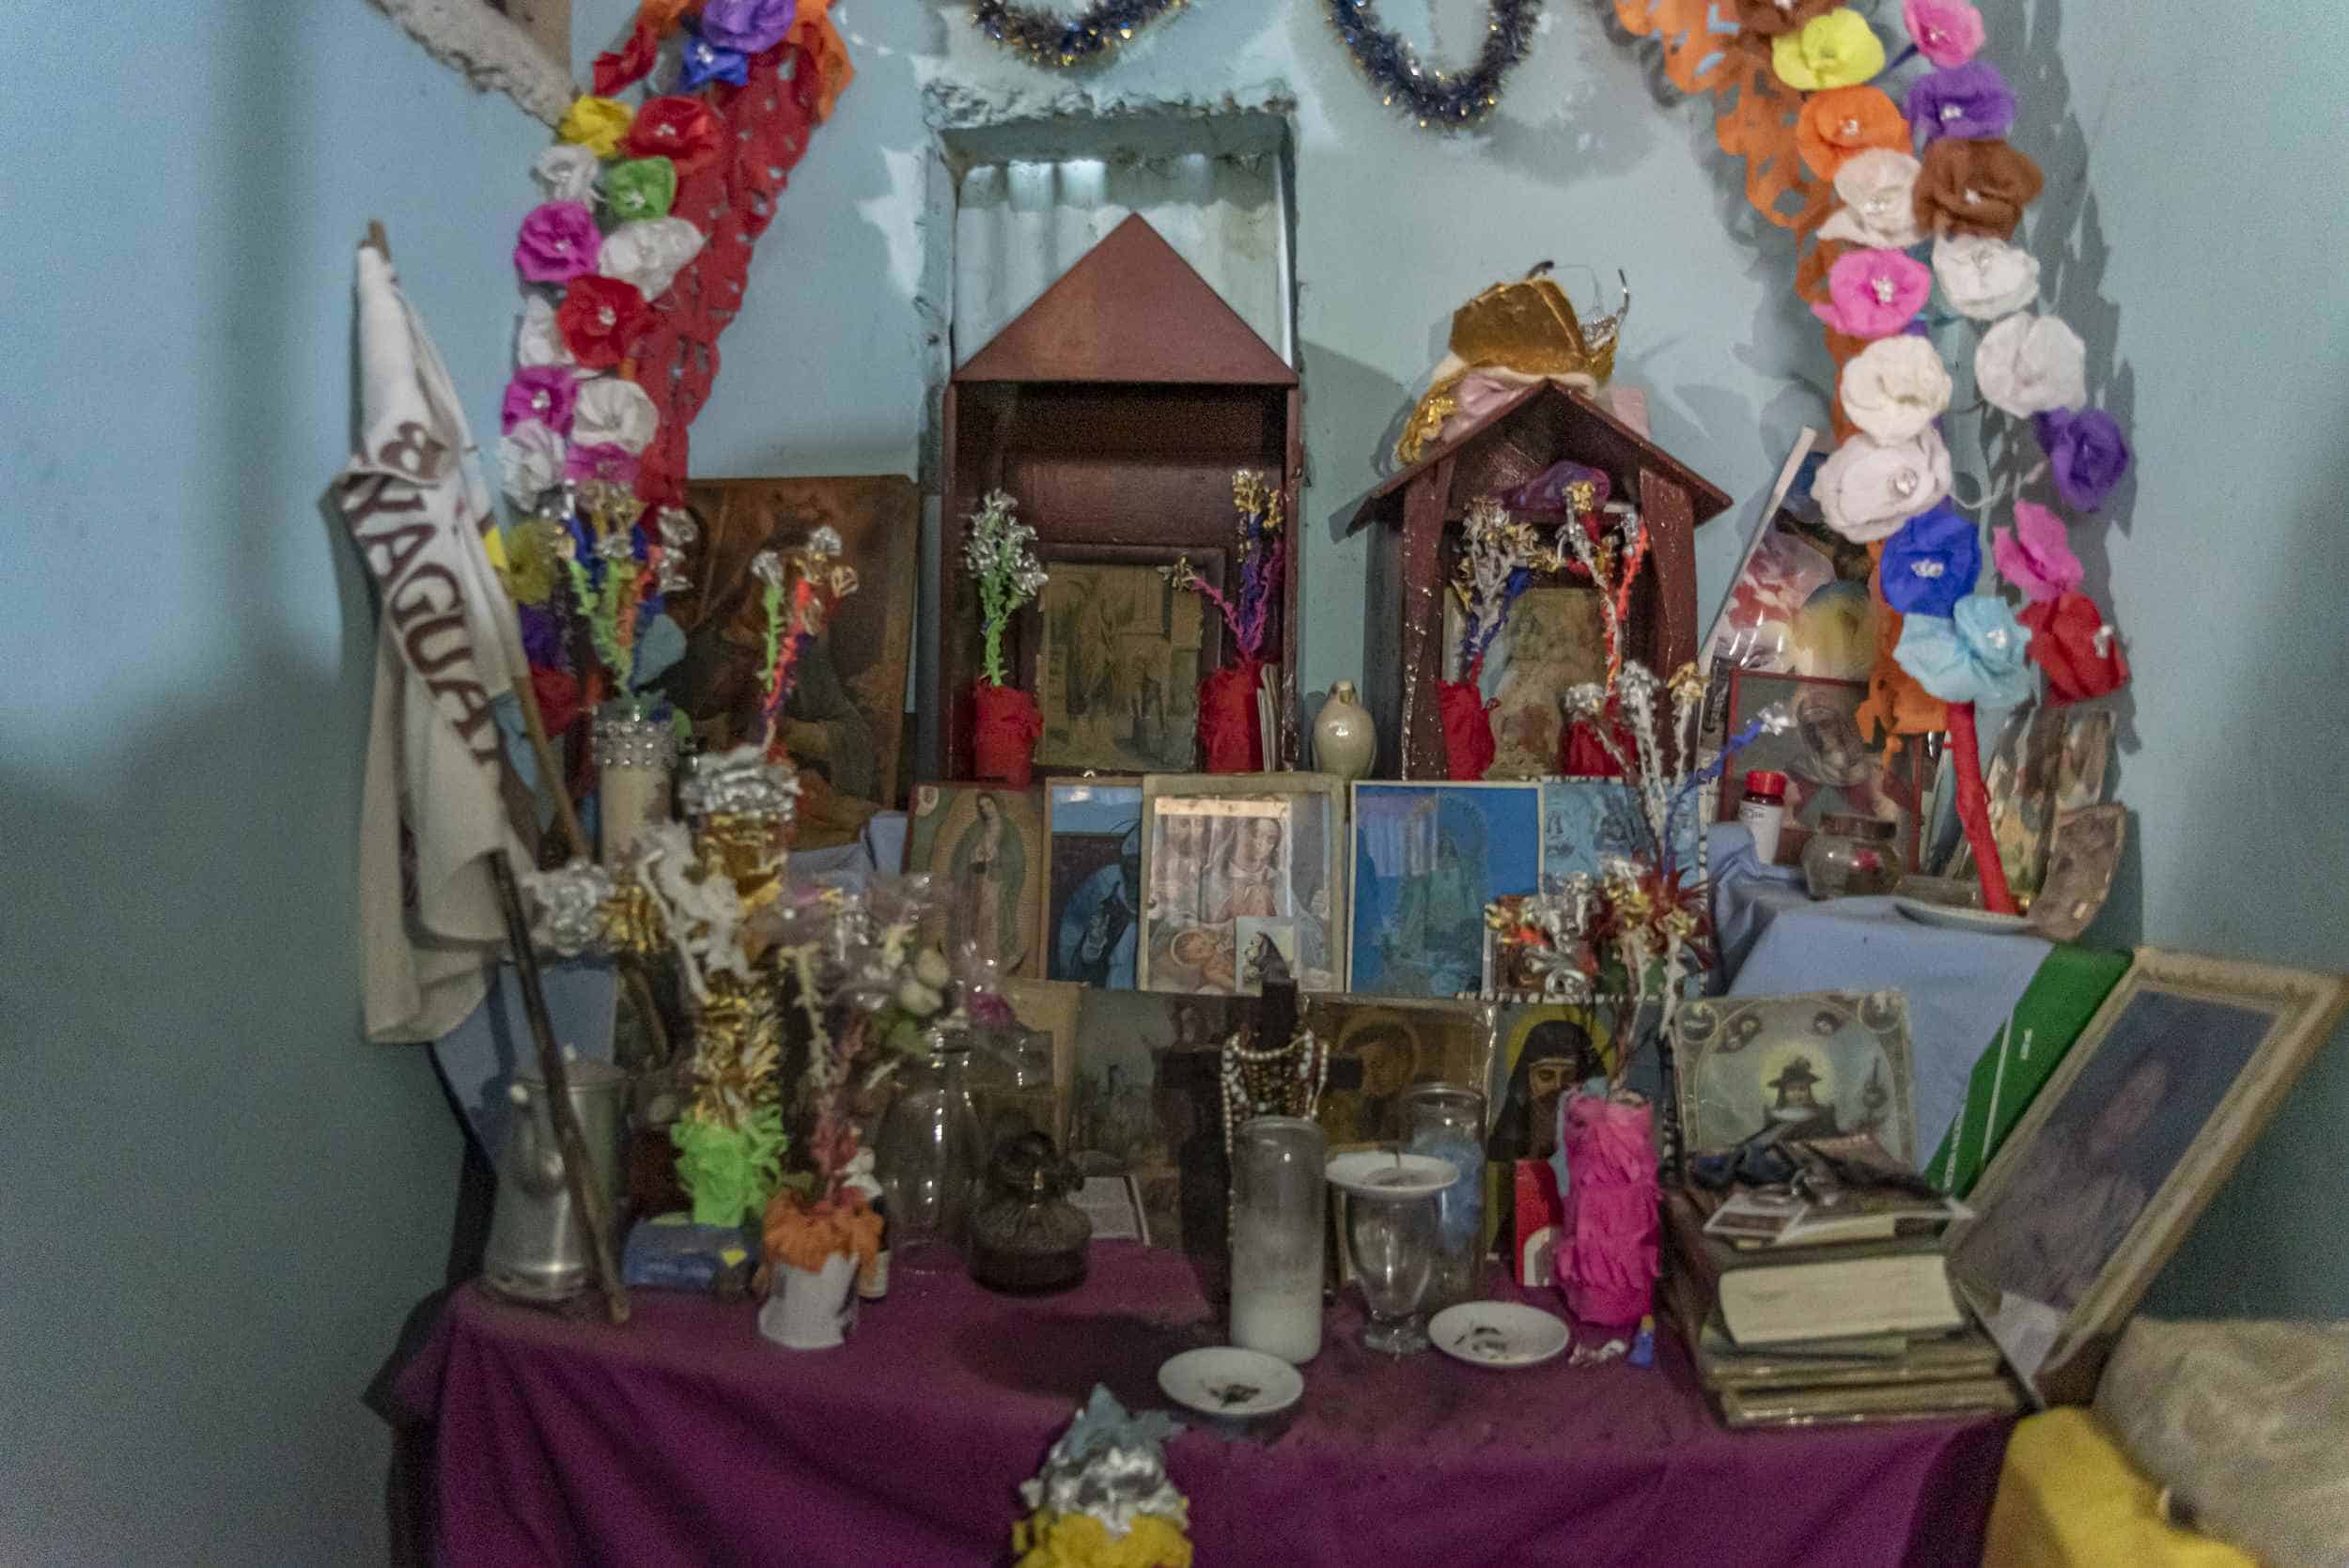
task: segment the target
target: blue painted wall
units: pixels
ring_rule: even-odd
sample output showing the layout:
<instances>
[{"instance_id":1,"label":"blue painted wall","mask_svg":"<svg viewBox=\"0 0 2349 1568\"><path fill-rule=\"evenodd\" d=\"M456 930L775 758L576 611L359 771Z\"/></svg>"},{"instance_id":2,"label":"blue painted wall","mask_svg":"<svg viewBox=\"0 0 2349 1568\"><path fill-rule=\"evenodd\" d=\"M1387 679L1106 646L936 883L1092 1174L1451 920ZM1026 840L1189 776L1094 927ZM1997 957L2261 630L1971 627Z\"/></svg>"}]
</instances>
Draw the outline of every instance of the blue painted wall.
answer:
<instances>
[{"instance_id":1,"label":"blue painted wall","mask_svg":"<svg viewBox=\"0 0 2349 1568\"><path fill-rule=\"evenodd\" d=\"M459 1141L422 1055L358 1043L352 853L371 630L365 583L316 501L349 445L350 245L378 214L476 419L490 430L511 314L506 255L543 132L504 100L476 98L360 0L271 8L178 0L100 47L20 6L3 10L13 259L0 297L0 468L13 509L0 591L0 1056L12 1107L0 1165L0 1560L363 1561L379 1553L382 1431L357 1397L410 1304L437 1281ZM1582 6L1559 1L1494 134L1474 144L1425 139L1374 103L1310 4L1196 6L1090 87L1031 70L977 45L943 0L841 0L861 75L786 195L695 446L705 474L915 471L932 323L922 315L926 83L948 83L1030 114L1112 93L1139 102L1294 98L1309 431L1307 688L1358 673L1360 556L1330 533L1439 350L1444 316L1468 292L1545 256L1629 269L1640 294L1622 372L1650 387L1658 435L1741 498L1700 552L1708 606L1791 432L1816 413L1824 362L1714 156L1704 116L1652 94L1647 66ZM2332 760L2349 708L2340 598L2349 357L2349 191L2330 152L2335 84L2308 43L2328 16L2306 0L2236 17L2222 54L2197 15L2098 0L1991 0L2000 59L2019 74L2051 176L2040 233L2063 235L2053 297L2088 334L2144 454L2133 521L2092 568L2109 576L2139 677L2122 779L2142 842L2109 935L2349 968L2341 912L2349 839ZM2333 1046L2161 1285L2166 1307L2349 1314L2340 1129L2349 1118L2349 1050ZM1476 4L1432 0L1446 54L1467 53ZM582 56L616 26L626 0L582 0Z\"/></svg>"}]
</instances>

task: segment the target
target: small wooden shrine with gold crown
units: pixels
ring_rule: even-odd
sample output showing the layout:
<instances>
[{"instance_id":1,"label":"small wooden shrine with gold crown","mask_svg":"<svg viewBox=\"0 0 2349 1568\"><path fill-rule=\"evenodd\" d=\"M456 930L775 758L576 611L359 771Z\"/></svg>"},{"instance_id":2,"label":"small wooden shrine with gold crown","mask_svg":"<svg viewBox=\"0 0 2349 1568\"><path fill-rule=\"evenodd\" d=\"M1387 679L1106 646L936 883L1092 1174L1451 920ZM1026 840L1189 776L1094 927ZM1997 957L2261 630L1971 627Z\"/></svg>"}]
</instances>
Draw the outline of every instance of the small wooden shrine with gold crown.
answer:
<instances>
[{"instance_id":1,"label":"small wooden shrine with gold crown","mask_svg":"<svg viewBox=\"0 0 2349 1568\"><path fill-rule=\"evenodd\" d=\"M1455 313L1449 349L1397 441L1397 459L1408 465L1369 492L1354 508L1348 532L1377 523L1367 555L1363 697L1379 724L1378 777L1445 778L1445 746L1436 691L1446 671L1445 594L1458 560L1461 526L1472 503L1525 483L1566 459L1604 473L1614 499L1637 506L1649 530L1651 556L1632 598L1627 654L1663 672L1694 660L1698 634L1693 530L1730 506L1731 497L1604 407L1595 396L1612 374L1616 335L1629 303L1586 329L1561 287L1538 274L1486 289Z\"/></svg>"}]
</instances>

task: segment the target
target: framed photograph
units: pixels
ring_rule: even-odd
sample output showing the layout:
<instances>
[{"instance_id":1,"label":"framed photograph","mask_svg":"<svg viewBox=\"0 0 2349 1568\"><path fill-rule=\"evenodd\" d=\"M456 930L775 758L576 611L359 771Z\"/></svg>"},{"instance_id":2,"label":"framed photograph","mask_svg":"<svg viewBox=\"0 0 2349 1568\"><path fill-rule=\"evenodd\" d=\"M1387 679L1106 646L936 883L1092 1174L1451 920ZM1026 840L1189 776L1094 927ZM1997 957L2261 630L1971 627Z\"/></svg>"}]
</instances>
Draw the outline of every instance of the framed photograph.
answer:
<instances>
[{"instance_id":1,"label":"framed photograph","mask_svg":"<svg viewBox=\"0 0 2349 1568\"><path fill-rule=\"evenodd\" d=\"M750 569L761 550L801 546L818 527L836 530L859 584L815 644L801 653L796 688L784 707L784 738L800 771L822 777L839 795L892 808L903 799L901 760L913 624L921 500L914 482L897 474L850 477L714 479L689 483L687 502L699 519L703 540L689 552L690 590L667 598L668 613L687 634L687 653L662 685L692 718L703 745L722 749L752 737L760 710L767 657L762 585Z\"/></svg>"},{"instance_id":2,"label":"framed photograph","mask_svg":"<svg viewBox=\"0 0 2349 1568\"><path fill-rule=\"evenodd\" d=\"M1035 979L1044 971L1038 930L1047 864L1039 793L984 784L918 784L908 831L905 872L929 874L945 907L949 946L958 950L966 943L998 963L1003 975Z\"/></svg>"},{"instance_id":3,"label":"framed photograph","mask_svg":"<svg viewBox=\"0 0 2349 1568\"><path fill-rule=\"evenodd\" d=\"M1259 938L1284 952L1300 990L1339 990L1344 973L1345 893L1340 872L1344 827L1339 781L1325 774L1283 773L1245 775L1152 775L1144 780L1143 823L1144 901L1138 983L1145 990L1222 995L1254 991L1248 961Z\"/></svg>"},{"instance_id":4,"label":"framed photograph","mask_svg":"<svg viewBox=\"0 0 2349 1568\"><path fill-rule=\"evenodd\" d=\"M1220 1067L1221 1045L1242 1021L1244 1003L1229 998L1175 996L1082 988L1078 991L1076 1038L1066 1149L1086 1176L1130 1175L1137 1184L1153 1243L1209 1254L1221 1246L1228 1174L1221 1118Z\"/></svg>"},{"instance_id":5,"label":"framed photograph","mask_svg":"<svg viewBox=\"0 0 2349 1568\"><path fill-rule=\"evenodd\" d=\"M1442 1000L1478 993L1484 981L1486 906L1498 896L1535 893L1540 885L1543 841L1540 788L1537 784L1484 783L1405 784L1354 783L1349 900L1352 911L1347 989L1356 993Z\"/></svg>"},{"instance_id":6,"label":"framed photograph","mask_svg":"<svg viewBox=\"0 0 2349 1568\"><path fill-rule=\"evenodd\" d=\"M1473 1002L1399 1002L1334 994L1312 998L1305 1009L1305 1022L1329 1048L1332 1061L1316 1116L1331 1147L1396 1141L1403 1136L1400 1110L1403 1092L1417 1083L1448 1082L1482 1090L1488 1076L1493 1041L1491 1010Z\"/></svg>"},{"instance_id":7,"label":"framed photograph","mask_svg":"<svg viewBox=\"0 0 2349 1568\"><path fill-rule=\"evenodd\" d=\"M1038 550L1050 576L1031 617L1034 643L1024 660L1045 724L1034 753L1039 768L1128 772L1190 769L1194 765L1198 682L1221 662L1223 622L1203 597L1173 587L1163 571L1182 556L1220 590L1224 569L1222 551L1185 552L1159 546L1063 546Z\"/></svg>"},{"instance_id":8,"label":"framed photograph","mask_svg":"<svg viewBox=\"0 0 2349 1568\"><path fill-rule=\"evenodd\" d=\"M1114 989L1136 989L1143 901L1143 784L1138 777L1049 780L1043 786L1049 861L1044 927L1046 941L1046 977Z\"/></svg>"},{"instance_id":9,"label":"framed photograph","mask_svg":"<svg viewBox=\"0 0 2349 1568\"><path fill-rule=\"evenodd\" d=\"M1544 892L1559 891L1568 876L1579 873L1598 877L1606 861L1648 852L1650 831L1634 788L1617 779L1553 779L1541 782L1542 841L1542 880ZM1694 877L1698 839L1704 826L1692 803L1676 823L1676 856L1686 877Z\"/></svg>"},{"instance_id":10,"label":"framed photograph","mask_svg":"<svg viewBox=\"0 0 2349 1568\"><path fill-rule=\"evenodd\" d=\"M1565 732L1558 695L1573 685L1605 678L1607 665L1603 617L1595 589L1563 584L1532 586L1522 592L1486 653L1480 689L1494 705L1490 717L1497 751L1485 777L1497 781L1533 779L1558 772ZM1446 596L1446 670L1451 678L1460 678L1459 656L1465 623L1456 597Z\"/></svg>"},{"instance_id":11,"label":"framed photograph","mask_svg":"<svg viewBox=\"0 0 2349 1568\"><path fill-rule=\"evenodd\" d=\"M1793 722L1781 733L1764 732L1735 756L1733 769L1740 780L1750 770L1775 770L1787 774L1786 820L1780 838L1778 864L1797 864L1803 845L1826 815L1852 815L1890 819L1899 824L1895 841L1907 866L1916 866L1927 783L1922 748L1915 737L1899 737L1890 748L1863 735L1854 715L1868 694L1865 681L1832 680L1736 670L1731 673L1727 726L1732 733L1766 708L1777 707ZM1719 792L1719 820L1734 820L1741 789L1726 784Z\"/></svg>"},{"instance_id":12,"label":"framed photograph","mask_svg":"<svg viewBox=\"0 0 2349 1568\"><path fill-rule=\"evenodd\" d=\"M2043 1088L1968 1197L1975 1214L1947 1235L1952 1276L2041 1403L2085 1403L2112 1342L2152 1281L2349 1006L2349 978L2139 948L2133 964Z\"/></svg>"},{"instance_id":13,"label":"framed photograph","mask_svg":"<svg viewBox=\"0 0 2349 1568\"><path fill-rule=\"evenodd\" d=\"M1685 1147L1689 1154L1709 1154L1753 1145L1865 1134L1912 1170L1918 1161L1913 1064L1905 992L1890 989L1865 993L1825 992L1763 997L1705 999L1683 1002L1674 1018L1672 1047Z\"/></svg>"}]
</instances>

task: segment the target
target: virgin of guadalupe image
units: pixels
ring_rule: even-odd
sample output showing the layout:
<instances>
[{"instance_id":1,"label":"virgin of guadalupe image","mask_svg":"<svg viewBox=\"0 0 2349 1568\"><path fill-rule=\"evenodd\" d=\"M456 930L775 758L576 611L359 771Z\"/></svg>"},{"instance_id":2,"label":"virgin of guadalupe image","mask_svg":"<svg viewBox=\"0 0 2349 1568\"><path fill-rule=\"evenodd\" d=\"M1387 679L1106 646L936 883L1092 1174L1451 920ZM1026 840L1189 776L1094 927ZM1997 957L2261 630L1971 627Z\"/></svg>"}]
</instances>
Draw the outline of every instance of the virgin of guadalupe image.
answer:
<instances>
[{"instance_id":1,"label":"virgin of guadalupe image","mask_svg":"<svg viewBox=\"0 0 2349 1568\"><path fill-rule=\"evenodd\" d=\"M995 959L1005 972L1016 969L1025 956L1021 941L1019 911L1026 869L1024 850L1018 830L1007 819L996 796L990 792L976 797L976 818L956 844L951 864L960 938L977 955Z\"/></svg>"}]
</instances>

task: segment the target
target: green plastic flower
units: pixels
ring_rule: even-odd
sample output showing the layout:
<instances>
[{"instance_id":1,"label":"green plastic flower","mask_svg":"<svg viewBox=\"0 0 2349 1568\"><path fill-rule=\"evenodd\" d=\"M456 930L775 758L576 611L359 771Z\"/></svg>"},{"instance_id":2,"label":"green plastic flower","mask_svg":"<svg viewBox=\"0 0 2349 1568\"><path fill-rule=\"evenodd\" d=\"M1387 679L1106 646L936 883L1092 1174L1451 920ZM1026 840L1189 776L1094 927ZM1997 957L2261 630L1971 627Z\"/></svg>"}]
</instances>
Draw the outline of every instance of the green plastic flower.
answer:
<instances>
[{"instance_id":1,"label":"green plastic flower","mask_svg":"<svg viewBox=\"0 0 2349 1568\"><path fill-rule=\"evenodd\" d=\"M605 205L622 221L654 220L667 216L677 191L675 163L665 156L656 156L617 162L606 171L603 181Z\"/></svg>"},{"instance_id":2,"label":"green plastic flower","mask_svg":"<svg viewBox=\"0 0 2349 1568\"><path fill-rule=\"evenodd\" d=\"M1869 81L1883 70L1886 58L1883 46L1863 17L1850 8L1840 8L1809 21L1799 31L1781 34L1772 39L1773 67L1778 76L1789 85L1805 92L1856 85Z\"/></svg>"}]
</instances>

